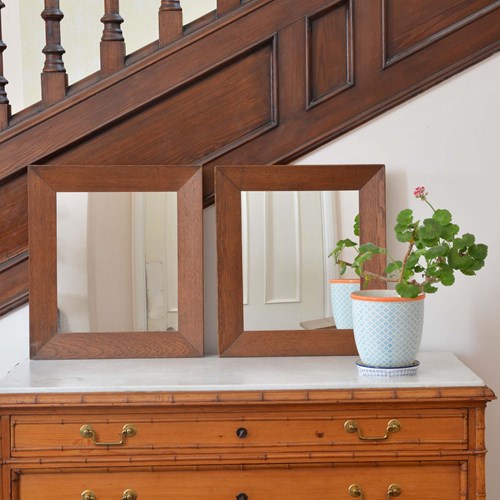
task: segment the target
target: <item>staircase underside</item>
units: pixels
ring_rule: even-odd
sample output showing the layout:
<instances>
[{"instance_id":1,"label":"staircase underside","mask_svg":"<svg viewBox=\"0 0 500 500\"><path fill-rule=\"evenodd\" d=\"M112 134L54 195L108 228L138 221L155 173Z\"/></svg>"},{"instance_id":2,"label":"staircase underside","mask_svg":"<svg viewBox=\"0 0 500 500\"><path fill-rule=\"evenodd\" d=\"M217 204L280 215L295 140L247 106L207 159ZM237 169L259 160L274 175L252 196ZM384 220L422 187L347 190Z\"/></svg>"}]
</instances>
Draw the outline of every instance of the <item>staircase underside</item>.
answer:
<instances>
[{"instance_id":1,"label":"staircase underside","mask_svg":"<svg viewBox=\"0 0 500 500\"><path fill-rule=\"evenodd\" d=\"M14 117L9 128L0 135L0 315L28 301L28 256L26 166L33 163L74 164L198 164L204 165L204 196L207 204L213 202L213 166L219 164L253 164L288 163L494 53L500 46L500 2L488 0L340 0L254 0L221 18L188 34L165 48L150 53L141 58L131 57L123 70L104 79L92 78L73 87L63 101L44 109L35 107Z\"/></svg>"}]
</instances>

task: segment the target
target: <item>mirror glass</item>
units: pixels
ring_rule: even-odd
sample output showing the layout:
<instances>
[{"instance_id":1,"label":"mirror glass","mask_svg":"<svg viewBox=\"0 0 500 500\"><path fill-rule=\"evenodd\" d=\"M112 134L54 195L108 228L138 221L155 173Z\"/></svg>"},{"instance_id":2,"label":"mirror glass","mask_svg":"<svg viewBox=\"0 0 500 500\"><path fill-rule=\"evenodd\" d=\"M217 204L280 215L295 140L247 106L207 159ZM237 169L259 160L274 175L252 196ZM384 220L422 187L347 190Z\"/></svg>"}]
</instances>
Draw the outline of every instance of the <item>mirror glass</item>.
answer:
<instances>
[{"instance_id":1,"label":"mirror glass","mask_svg":"<svg viewBox=\"0 0 500 500\"><path fill-rule=\"evenodd\" d=\"M178 331L177 192L172 192L57 192L57 301L60 332Z\"/></svg>"},{"instance_id":2,"label":"mirror glass","mask_svg":"<svg viewBox=\"0 0 500 500\"><path fill-rule=\"evenodd\" d=\"M244 331L267 330L299 330L307 327L304 322L332 317L329 279L339 278L339 270L328 256L339 239L349 238L358 241L353 232L354 217L359 213L359 191L241 191L242 213L242 250ZM343 256L347 261L355 256L346 252ZM354 278L348 271L343 277Z\"/></svg>"}]
</instances>

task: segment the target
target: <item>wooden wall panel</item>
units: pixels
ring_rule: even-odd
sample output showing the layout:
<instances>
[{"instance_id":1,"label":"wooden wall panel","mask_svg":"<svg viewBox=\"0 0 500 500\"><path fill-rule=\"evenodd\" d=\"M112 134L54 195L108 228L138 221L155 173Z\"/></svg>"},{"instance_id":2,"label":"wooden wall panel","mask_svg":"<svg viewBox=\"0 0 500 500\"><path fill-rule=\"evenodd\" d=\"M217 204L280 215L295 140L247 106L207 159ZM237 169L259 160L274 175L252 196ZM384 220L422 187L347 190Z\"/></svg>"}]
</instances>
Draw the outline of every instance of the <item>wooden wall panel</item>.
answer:
<instances>
[{"instance_id":1,"label":"wooden wall panel","mask_svg":"<svg viewBox=\"0 0 500 500\"><path fill-rule=\"evenodd\" d=\"M4 184L0 184L0 239L1 243L0 248L0 262L16 256L26 250L25 246L27 235L27 213L26 209L27 197L27 188L26 177L22 175L15 178L10 182Z\"/></svg>"},{"instance_id":2,"label":"wooden wall panel","mask_svg":"<svg viewBox=\"0 0 500 500\"><path fill-rule=\"evenodd\" d=\"M199 163L218 156L236 147L275 126L277 113L274 83L274 43L272 38L239 56L234 60L206 76L165 97L155 104L130 117L126 120L94 137L67 152L52 158L51 163L64 164L83 164L90 158L94 164L153 164L186 164ZM129 137L129 141L123 141L123 137Z\"/></svg>"},{"instance_id":3,"label":"wooden wall panel","mask_svg":"<svg viewBox=\"0 0 500 500\"><path fill-rule=\"evenodd\" d=\"M353 85L352 44L352 1L342 1L333 5L333 7L314 15L308 19L308 66L307 85L308 83L309 107L326 98L333 97L339 92Z\"/></svg>"},{"instance_id":4,"label":"wooden wall panel","mask_svg":"<svg viewBox=\"0 0 500 500\"><path fill-rule=\"evenodd\" d=\"M0 185L0 315L6 313L28 301L28 285L27 280L28 254L26 246L27 240L27 184L25 175L19 175L9 182Z\"/></svg>"},{"instance_id":5,"label":"wooden wall panel","mask_svg":"<svg viewBox=\"0 0 500 500\"><path fill-rule=\"evenodd\" d=\"M393 63L413 53L468 24L498 7L498 1L494 0L393 0L383 0L384 41L385 53L384 61L386 65Z\"/></svg>"}]
</instances>

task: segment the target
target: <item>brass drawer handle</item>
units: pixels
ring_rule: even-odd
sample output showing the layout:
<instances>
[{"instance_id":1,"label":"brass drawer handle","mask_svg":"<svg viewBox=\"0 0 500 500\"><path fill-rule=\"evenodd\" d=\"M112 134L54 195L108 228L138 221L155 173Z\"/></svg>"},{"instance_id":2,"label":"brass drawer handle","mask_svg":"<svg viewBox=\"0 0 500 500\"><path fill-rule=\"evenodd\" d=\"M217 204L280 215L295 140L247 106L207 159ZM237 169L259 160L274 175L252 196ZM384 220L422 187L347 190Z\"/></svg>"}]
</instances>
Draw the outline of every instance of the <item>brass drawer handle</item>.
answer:
<instances>
[{"instance_id":1,"label":"brass drawer handle","mask_svg":"<svg viewBox=\"0 0 500 500\"><path fill-rule=\"evenodd\" d=\"M347 433L353 433L357 432L358 438L362 440L376 441L385 440L388 438L390 433L396 433L401 429L401 425L400 421L396 419L393 419L388 422L385 434L384 436L371 437L363 436L360 428L358 424L355 420L349 420L344 423L344 428Z\"/></svg>"},{"instance_id":2,"label":"brass drawer handle","mask_svg":"<svg viewBox=\"0 0 500 500\"><path fill-rule=\"evenodd\" d=\"M119 446L123 445L126 437L134 437L137 433L137 428L132 424L125 424L120 434L122 438L120 441L112 442L96 442L96 434L95 430L93 426L89 424L84 424L80 429L80 436L86 439L91 439L94 445L99 446Z\"/></svg>"},{"instance_id":3,"label":"brass drawer handle","mask_svg":"<svg viewBox=\"0 0 500 500\"><path fill-rule=\"evenodd\" d=\"M348 491L350 496L356 498L360 498L360 500L363 500L363 493L362 489L359 485L355 484L353 484L349 486Z\"/></svg>"},{"instance_id":4,"label":"brass drawer handle","mask_svg":"<svg viewBox=\"0 0 500 500\"><path fill-rule=\"evenodd\" d=\"M137 500L138 496L136 491L132 489L128 489L124 491L122 496L122 500Z\"/></svg>"},{"instance_id":5,"label":"brass drawer handle","mask_svg":"<svg viewBox=\"0 0 500 500\"><path fill-rule=\"evenodd\" d=\"M387 492L386 500L391 500L392 497L396 497L400 496L402 492L401 487L397 484L394 483L389 486Z\"/></svg>"},{"instance_id":6,"label":"brass drawer handle","mask_svg":"<svg viewBox=\"0 0 500 500\"><path fill-rule=\"evenodd\" d=\"M400 496L402 492L401 487L397 484L394 483L389 486L387 492L386 500L391 500L391 498ZM356 484L349 485L348 492L351 497L363 499L363 492L360 486Z\"/></svg>"},{"instance_id":7,"label":"brass drawer handle","mask_svg":"<svg viewBox=\"0 0 500 500\"><path fill-rule=\"evenodd\" d=\"M81 497L82 500L96 500L96 496L94 492L90 490L86 490L82 492Z\"/></svg>"}]
</instances>

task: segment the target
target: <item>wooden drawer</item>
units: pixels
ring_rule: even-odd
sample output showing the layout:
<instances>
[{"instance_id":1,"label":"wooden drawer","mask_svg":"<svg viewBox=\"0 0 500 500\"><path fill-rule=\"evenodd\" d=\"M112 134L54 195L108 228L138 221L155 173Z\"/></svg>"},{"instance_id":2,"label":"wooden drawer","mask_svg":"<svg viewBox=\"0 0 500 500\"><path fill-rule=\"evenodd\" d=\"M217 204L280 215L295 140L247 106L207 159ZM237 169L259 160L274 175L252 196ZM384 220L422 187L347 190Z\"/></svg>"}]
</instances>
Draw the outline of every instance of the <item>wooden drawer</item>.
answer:
<instances>
[{"instance_id":1,"label":"wooden drawer","mask_svg":"<svg viewBox=\"0 0 500 500\"><path fill-rule=\"evenodd\" d=\"M11 420L11 453L13 457L39 457L56 456L127 455L131 452L152 455L170 453L176 455L213 452L217 453L268 452L358 451L383 450L398 450L465 449L467 445L467 424L466 413L459 410L400 411L396 413L379 413L358 411L354 413L340 413L319 411L286 413L282 412L235 414L161 415L115 415L101 416L67 415L13 416ZM136 435L123 438L123 444L100 445L80 435L81 426L88 424L95 430L95 438L98 443L116 443L122 440L121 430L128 424L133 424L137 430ZM400 428L397 432L387 431L388 424L395 419L399 420ZM346 421L351 423L347 426L355 432L346 432Z\"/></svg>"},{"instance_id":2,"label":"wooden drawer","mask_svg":"<svg viewBox=\"0 0 500 500\"><path fill-rule=\"evenodd\" d=\"M14 472L13 483L15 488L12 497L21 500L72 500L81 499L83 490L91 490L97 500L121 499L125 490L132 489L137 493L137 500L233 500L239 497L251 500L350 500L349 487L357 484L366 500L385 500L390 485L397 484L401 491L401 498L408 500L460 500L460 486L466 484L465 473L457 462L450 463L404 464L375 464L305 466L299 465L291 467L286 465L273 467L256 466L234 469L203 470L123 471L112 469L107 472L103 470L21 470Z\"/></svg>"}]
</instances>

